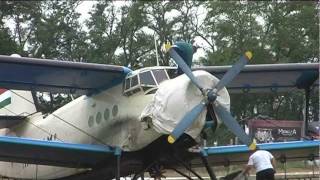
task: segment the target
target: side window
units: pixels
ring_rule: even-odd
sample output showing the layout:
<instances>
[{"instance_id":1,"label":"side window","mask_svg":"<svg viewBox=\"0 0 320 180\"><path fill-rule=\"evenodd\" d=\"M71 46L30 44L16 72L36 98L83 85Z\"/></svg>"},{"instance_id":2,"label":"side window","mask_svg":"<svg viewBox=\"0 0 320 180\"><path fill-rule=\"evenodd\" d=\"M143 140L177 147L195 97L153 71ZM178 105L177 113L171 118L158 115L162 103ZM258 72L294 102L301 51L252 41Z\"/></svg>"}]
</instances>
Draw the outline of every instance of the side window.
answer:
<instances>
[{"instance_id":1,"label":"side window","mask_svg":"<svg viewBox=\"0 0 320 180\"><path fill-rule=\"evenodd\" d=\"M158 84L159 84L163 81L168 79L168 78L165 71L163 69L160 69L156 70L152 70L153 73Z\"/></svg>"},{"instance_id":2,"label":"side window","mask_svg":"<svg viewBox=\"0 0 320 180\"><path fill-rule=\"evenodd\" d=\"M144 72L140 74L140 83L146 85L156 85L156 84L150 71L146 71L148 72Z\"/></svg>"}]
</instances>

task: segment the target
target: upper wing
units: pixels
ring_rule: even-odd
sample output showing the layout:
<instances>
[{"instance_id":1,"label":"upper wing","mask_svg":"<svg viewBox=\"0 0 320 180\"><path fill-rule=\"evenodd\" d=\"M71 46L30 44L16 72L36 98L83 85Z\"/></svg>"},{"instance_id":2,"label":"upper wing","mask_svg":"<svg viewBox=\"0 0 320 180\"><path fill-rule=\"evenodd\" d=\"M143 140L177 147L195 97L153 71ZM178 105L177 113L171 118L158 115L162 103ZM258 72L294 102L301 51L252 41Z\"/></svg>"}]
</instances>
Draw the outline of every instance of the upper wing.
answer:
<instances>
[{"instance_id":1,"label":"upper wing","mask_svg":"<svg viewBox=\"0 0 320 180\"><path fill-rule=\"evenodd\" d=\"M94 167L98 165L108 159L114 157L115 149L107 146L95 145L77 144L38 140L23 138L3 136L0 136L0 161L15 162L30 164L35 164L48 165L68 167L83 168L88 167Z\"/></svg>"},{"instance_id":2,"label":"upper wing","mask_svg":"<svg viewBox=\"0 0 320 180\"><path fill-rule=\"evenodd\" d=\"M270 151L277 160L310 160L319 158L319 152L320 140L310 140L306 141L296 141L286 142L270 143L258 144L258 148ZM227 146L207 147L203 150L208 156L208 160L210 164L215 165L221 165L240 164L247 163L249 156L249 148L245 145L236 145L232 146ZM199 158L192 161L193 165L201 166L202 164Z\"/></svg>"},{"instance_id":3,"label":"upper wing","mask_svg":"<svg viewBox=\"0 0 320 180\"><path fill-rule=\"evenodd\" d=\"M87 94L106 89L118 84L121 83L124 78L131 70L125 67L120 66L96 64L72 62L61 61L41 59L4 56L0 55L0 86L8 89L29 90L33 90L46 92L65 93Z\"/></svg>"},{"instance_id":4,"label":"upper wing","mask_svg":"<svg viewBox=\"0 0 320 180\"><path fill-rule=\"evenodd\" d=\"M315 81L319 78L319 63L294 63L290 64L273 64L251 65L247 65L235 79L229 84L227 86L228 91L232 93L247 92L253 93L254 92L269 92L271 91L276 92L287 91L290 89L298 87L299 88L303 88L309 84L313 84L315 86L319 86L319 81ZM216 76L216 77L221 78L231 66L209 66L205 67L201 67L193 68L193 70L204 70L209 72Z\"/></svg>"}]
</instances>

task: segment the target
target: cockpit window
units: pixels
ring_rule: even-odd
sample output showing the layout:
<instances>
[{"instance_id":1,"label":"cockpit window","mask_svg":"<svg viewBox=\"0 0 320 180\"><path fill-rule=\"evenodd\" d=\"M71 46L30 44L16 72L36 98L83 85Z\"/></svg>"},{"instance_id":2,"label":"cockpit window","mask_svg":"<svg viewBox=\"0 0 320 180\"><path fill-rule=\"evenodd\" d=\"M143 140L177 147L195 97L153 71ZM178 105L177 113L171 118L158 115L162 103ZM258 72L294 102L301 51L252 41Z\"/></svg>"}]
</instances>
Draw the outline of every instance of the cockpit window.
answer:
<instances>
[{"instance_id":1,"label":"cockpit window","mask_svg":"<svg viewBox=\"0 0 320 180\"><path fill-rule=\"evenodd\" d=\"M133 87L137 85L138 85L138 79L137 75L133 77L132 76L131 83L131 87Z\"/></svg>"},{"instance_id":2,"label":"cockpit window","mask_svg":"<svg viewBox=\"0 0 320 180\"><path fill-rule=\"evenodd\" d=\"M129 96L130 96L139 92L143 92L145 94L154 94L157 90L160 83L168 79L170 79L169 72L166 72L171 69L167 69L163 68L165 69L146 69L138 72L127 77L123 84L123 91L124 95Z\"/></svg>"},{"instance_id":3,"label":"cockpit window","mask_svg":"<svg viewBox=\"0 0 320 180\"><path fill-rule=\"evenodd\" d=\"M156 84L150 71L145 71L147 72L144 72L140 74L139 73L140 79L140 83L146 85L156 85Z\"/></svg>"},{"instance_id":4,"label":"cockpit window","mask_svg":"<svg viewBox=\"0 0 320 180\"><path fill-rule=\"evenodd\" d=\"M155 69L157 70L152 70L153 73L158 84L159 84L163 81L168 79L167 75L165 71L161 69Z\"/></svg>"},{"instance_id":5,"label":"cockpit window","mask_svg":"<svg viewBox=\"0 0 320 180\"><path fill-rule=\"evenodd\" d=\"M125 85L125 89L129 89L130 87L130 78L128 78L127 80L126 78Z\"/></svg>"}]
</instances>

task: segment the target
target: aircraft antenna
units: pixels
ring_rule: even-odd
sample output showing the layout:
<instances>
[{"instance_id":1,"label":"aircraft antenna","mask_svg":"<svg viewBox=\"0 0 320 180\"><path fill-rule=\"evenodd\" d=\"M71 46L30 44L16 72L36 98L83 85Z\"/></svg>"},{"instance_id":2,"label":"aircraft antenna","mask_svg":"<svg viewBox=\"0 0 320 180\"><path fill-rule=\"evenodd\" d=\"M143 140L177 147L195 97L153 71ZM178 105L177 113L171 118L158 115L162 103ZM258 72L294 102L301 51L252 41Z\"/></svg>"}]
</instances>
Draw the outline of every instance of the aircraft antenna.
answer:
<instances>
[{"instance_id":1,"label":"aircraft antenna","mask_svg":"<svg viewBox=\"0 0 320 180\"><path fill-rule=\"evenodd\" d=\"M156 35L154 32L154 42L156 53L157 66L159 66L159 62L158 53L156 39Z\"/></svg>"}]
</instances>

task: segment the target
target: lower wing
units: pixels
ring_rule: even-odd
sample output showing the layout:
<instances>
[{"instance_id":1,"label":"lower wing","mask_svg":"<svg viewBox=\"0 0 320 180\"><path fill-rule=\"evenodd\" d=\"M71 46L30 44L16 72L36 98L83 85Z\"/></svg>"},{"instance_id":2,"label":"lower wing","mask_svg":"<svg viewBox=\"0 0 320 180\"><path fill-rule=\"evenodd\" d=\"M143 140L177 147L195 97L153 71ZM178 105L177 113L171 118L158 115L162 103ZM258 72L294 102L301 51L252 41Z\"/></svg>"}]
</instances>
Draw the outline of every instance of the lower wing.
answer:
<instances>
[{"instance_id":1,"label":"lower wing","mask_svg":"<svg viewBox=\"0 0 320 180\"><path fill-rule=\"evenodd\" d=\"M305 140L303 141L296 141L284 142L270 143L258 144L259 149L266 150L272 153L277 160L281 162L293 160L310 160L319 159L319 152L320 140ZM243 164L247 163L249 156L249 148L245 145L234 145L232 146L225 146L209 147L205 147L202 152L208 158L209 164L214 166L221 165L225 165L225 166L233 164ZM192 161L192 165L199 166L203 166L201 159L196 159Z\"/></svg>"},{"instance_id":2,"label":"lower wing","mask_svg":"<svg viewBox=\"0 0 320 180\"><path fill-rule=\"evenodd\" d=\"M79 168L84 168L95 167L109 159L114 157L117 152L116 149L108 146L97 145L81 144L68 143L51 141L47 141L37 140L25 138L16 137L0 136L0 161L15 162L19 163L48 165Z\"/></svg>"}]
</instances>

